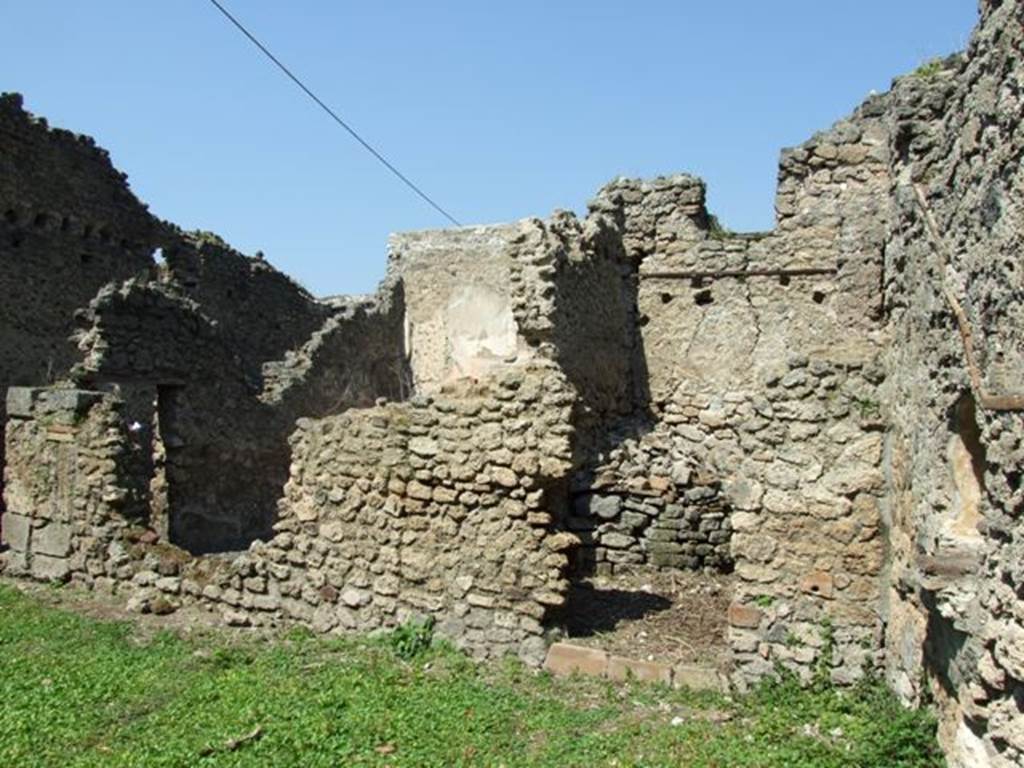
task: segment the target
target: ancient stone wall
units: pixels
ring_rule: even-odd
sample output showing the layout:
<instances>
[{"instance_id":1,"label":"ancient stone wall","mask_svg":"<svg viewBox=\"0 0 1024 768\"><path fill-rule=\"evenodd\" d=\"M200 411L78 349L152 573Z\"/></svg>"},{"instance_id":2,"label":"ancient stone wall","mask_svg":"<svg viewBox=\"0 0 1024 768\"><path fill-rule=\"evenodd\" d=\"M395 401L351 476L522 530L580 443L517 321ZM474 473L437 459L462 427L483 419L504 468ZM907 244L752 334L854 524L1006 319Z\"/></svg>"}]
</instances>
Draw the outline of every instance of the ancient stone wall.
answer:
<instances>
[{"instance_id":1,"label":"ancient stone wall","mask_svg":"<svg viewBox=\"0 0 1024 768\"><path fill-rule=\"evenodd\" d=\"M776 228L768 233L732 234L706 211L704 183L690 176L614 181L599 192L584 220L561 212L547 220L396 236L387 278L375 297L318 302L274 270L207 236L183 235L149 217L99 149L26 116L16 98L0 99L0 131L13 150L0 153L1 273L0 383L39 383L68 371L82 389L10 390L5 537L12 572L120 590L154 610L197 601L236 624L302 623L324 632L377 629L432 615L441 632L481 657L509 652L538 663L550 609L564 603L569 577L640 566L734 570L738 578L728 617L734 683L744 686L785 664L807 680L815 669L849 683L877 665L908 703L938 702L942 740L955 766L1014 766L1024 760L1024 531L1021 524L1024 435L1024 290L1021 286L1024 2L982 0L982 22L966 54L897 81L891 93L871 97L849 117L780 156ZM172 545L241 547L262 536L237 558L191 557ZM148 248L163 244L167 264L144 279L124 280L149 269ZM80 353L65 343L77 307L81 324Z\"/></svg>"},{"instance_id":2,"label":"ancient stone wall","mask_svg":"<svg viewBox=\"0 0 1024 768\"><path fill-rule=\"evenodd\" d=\"M0 96L0 298L0 393L12 385L41 385L61 379L78 357L74 344L67 340L74 329L74 312L87 304L101 286L112 280L123 280L149 269L151 252L161 237L162 226L131 193L123 175L112 166L108 154L87 137L51 127L23 110L20 95L4 94ZM0 426L5 420L0 397ZM0 447L0 468L5 459Z\"/></svg>"},{"instance_id":3,"label":"ancient stone wall","mask_svg":"<svg viewBox=\"0 0 1024 768\"><path fill-rule=\"evenodd\" d=\"M439 632L481 658L512 652L538 665L547 647L543 637L545 612L565 602L567 554L575 538L552 530L571 462L568 414L574 395L556 366L540 364L509 372L485 385L466 382L444 393L300 423L292 439L293 465L274 535L230 562L217 558L193 558L161 542L154 530L117 512L131 481L123 458L131 449L121 401L116 395L72 390L11 390L13 420L8 429L11 523L7 541L12 549L11 569L41 578L70 578L87 586L130 593L136 605L160 611L191 601L223 612L227 622L237 624L303 623L318 631L364 631L395 626L413 618L435 618Z\"/></svg>"},{"instance_id":4,"label":"ancient stone wall","mask_svg":"<svg viewBox=\"0 0 1024 768\"><path fill-rule=\"evenodd\" d=\"M404 286L400 280L388 278L373 296L336 298L331 299L332 314L305 343L282 358L263 364L263 388L260 399L283 412L296 416L317 417L339 413L349 407L368 407L381 397L396 401L406 400L412 392L412 377L404 346Z\"/></svg>"},{"instance_id":5,"label":"ancient stone wall","mask_svg":"<svg viewBox=\"0 0 1024 768\"><path fill-rule=\"evenodd\" d=\"M626 257L637 264L640 349L649 378L649 406L602 435L606 443L574 475L574 509L568 525L581 536L595 567L604 573L633 565L736 570L738 579L729 635L739 682L764 676L780 661L806 676L828 644L836 680L852 680L870 666L880 627L876 609L884 545L880 528L882 433L877 388L882 380L878 305L885 217L877 213L888 183L886 130L881 120L883 102L876 99L800 148L784 152L780 168L779 225L771 234L737 235L727 231L706 211L704 183L684 175L642 182L620 178L603 189L591 205L591 217L617 227Z\"/></svg>"},{"instance_id":6,"label":"ancient stone wall","mask_svg":"<svg viewBox=\"0 0 1024 768\"><path fill-rule=\"evenodd\" d=\"M301 423L293 439L293 467L282 504L277 536L253 554L290 569L289 593L308 603L297 610L321 629L370 629L397 625L411 616L435 615L439 631L482 657L511 651L539 662L545 646L541 636L546 609L564 602L566 554L573 538L553 535L552 508L558 507L569 465L571 429L566 418L574 396L555 366L528 367L511 371L483 386L466 381L438 394Z\"/></svg>"},{"instance_id":7,"label":"ancient stone wall","mask_svg":"<svg viewBox=\"0 0 1024 768\"><path fill-rule=\"evenodd\" d=\"M587 433L578 437L581 449L597 439L598 432L607 430L609 424L628 416L635 416L646 404L646 375L640 342L636 304L636 265L626 257L618 231L601 216L579 220L572 214L557 211L549 220L532 219L522 223L513 247L519 272L513 276L514 283L522 286L516 322L532 346L547 348L569 379L579 397L573 416L574 427Z\"/></svg>"},{"instance_id":8,"label":"ancient stone wall","mask_svg":"<svg viewBox=\"0 0 1024 768\"><path fill-rule=\"evenodd\" d=\"M124 419L120 409L121 401L98 392L67 389L11 388L7 394L8 421L6 427L7 463L5 469L5 491L8 507L3 520L3 541L9 548L6 561L8 574L29 575L37 579L63 581L77 574L88 582L109 572L123 579L131 578L131 569L120 570L128 558L123 557L126 531L133 522L125 513L130 442L123 430Z\"/></svg>"},{"instance_id":9,"label":"ancient stone wall","mask_svg":"<svg viewBox=\"0 0 1024 768\"><path fill-rule=\"evenodd\" d=\"M303 345L333 313L329 306L316 300L303 288L261 258L248 257L236 251L215 235L209 233L183 234L175 243L164 249L165 278L181 287L186 296L201 306L204 314L217 324L221 336L243 363L250 376L258 378L263 363L283 358L286 353Z\"/></svg>"},{"instance_id":10,"label":"ancient stone wall","mask_svg":"<svg viewBox=\"0 0 1024 768\"><path fill-rule=\"evenodd\" d=\"M1021 52L1024 41L1024 3L982 2L982 21L964 57L949 59L940 72L904 78L895 84L892 126L894 224L886 251L886 304L894 338L887 360L890 384L884 401L892 427L888 466L891 501L891 587L887 595L886 667L893 687L909 701L935 700L942 716L941 739L953 766L1011 766L1024 762L1024 533L1021 474L1024 458L1024 297L1021 256L1024 233L1024 175L1018 158L1024 145Z\"/></svg>"},{"instance_id":11,"label":"ancient stone wall","mask_svg":"<svg viewBox=\"0 0 1024 768\"><path fill-rule=\"evenodd\" d=\"M287 437L294 422L263 403L233 347L196 303L176 293L167 283L130 281L120 286L108 286L92 301L82 318L85 327L79 337L85 360L72 372L76 381L85 386L112 385L122 390L127 422L136 424L134 434L160 456L166 487L166 521L157 524L167 529L170 541L194 552L244 548L255 538L268 535L275 518L275 507L286 477L288 461Z\"/></svg>"}]
</instances>

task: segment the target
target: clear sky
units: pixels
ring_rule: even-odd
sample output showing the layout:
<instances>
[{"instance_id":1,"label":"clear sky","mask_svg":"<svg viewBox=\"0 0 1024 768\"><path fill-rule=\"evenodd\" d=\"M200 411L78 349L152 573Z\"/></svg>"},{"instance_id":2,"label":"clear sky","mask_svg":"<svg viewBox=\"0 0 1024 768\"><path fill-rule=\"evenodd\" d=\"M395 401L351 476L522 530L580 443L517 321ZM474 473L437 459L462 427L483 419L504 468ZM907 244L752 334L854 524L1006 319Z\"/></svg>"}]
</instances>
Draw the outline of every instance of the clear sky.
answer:
<instances>
[{"instance_id":1,"label":"clear sky","mask_svg":"<svg viewBox=\"0 0 1024 768\"><path fill-rule=\"evenodd\" d=\"M770 229L778 150L801 141L850 112L871 90L886 90L893 76L964 47L977 14L975 0L661 0L471 1L222 0L243 23L389 159L464 223L487 223L548 214L554 207L581 211L602 183L618 175L651 176L687 170L706 178L711 209L733 230ZM300 93L205 0L0 0L0 89L23 92L28 109L63 127L95 136L155 213L188 229L214 230L245 253L263 250L270 261L320 295L371 291L384 273L388 232L445 226L446 221L390 175Z\"/></svg>"}]
</instances>

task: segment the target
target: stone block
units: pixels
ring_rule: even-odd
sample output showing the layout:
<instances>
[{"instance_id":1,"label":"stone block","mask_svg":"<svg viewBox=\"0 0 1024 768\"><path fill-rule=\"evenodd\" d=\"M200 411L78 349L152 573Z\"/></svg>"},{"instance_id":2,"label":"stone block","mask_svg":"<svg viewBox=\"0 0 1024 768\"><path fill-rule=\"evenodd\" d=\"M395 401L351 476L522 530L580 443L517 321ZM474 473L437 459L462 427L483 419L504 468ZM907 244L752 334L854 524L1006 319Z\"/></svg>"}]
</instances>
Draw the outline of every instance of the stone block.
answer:
<instances>
[{"instance_id":1,"label":"stone block","mask_svg":"<svg viewBox=\"0 0 1024 768\"><path fill-rule=\"evenodd\" d=\"M61 411L81 414L102 398L102 393L93 391L70 389L49 389L44 392L46 411Z\"/></svg>"},{"instance_id":2,"label":"stone block","mask_svg":"<svg viewBox=\"0 0 1024 768\"><path fill-rule=\"evenodd\" d=\"M418 456L429 457L436 455L439 449L436 441L426 437L414 437L409 440L408 446L410 451Z\"/></svg>"},{"instance_id":3,"label":"stone block","mask_svg":"<svg viewBox=\"0 0 1024 768\"><path fill-rule=\"evenodd\" d=\"M58 558L65 558L71 553L71 539L72 529L70 525L53 522L34 531L32 535L32 551L34 555L45 555Z\"/></svg>"},{"instance_id":4,"label":"stone block","mask_svg":"<svg viewBox=\"0 0 1024 768\"><path fill-rule=\"evenodd\" d=\"M28 551L31 526L30 518L7 511L0 519L0 527L2 534L3 542L14 551L23 553Z\"/></svg>"},{"instance_id":5,"label":"stone block","mask_svg":"<svg viewBox=\"0 0 1024 768\"><path fill-rule=\"evenodd\" d=\"M616 495L605 495L587 494L576 499L574 503L576 514L582 516L594 516L602 519L609 520L616 518L621 513L622 499Z\"/></svg>"},{"instance_id":6,"label":"stone block","mask_svg":"<svg viewBox=\"0 0 1024 768\"><path fill-rule=\"evenodd\" d=\"M6 411L8 417L24 418L28 418L32 417L35 400L40 390L36 388L22 387L10 387L7 392L6 399Z\"/></svg>"},{"instance_id":7,"label":"stone block","mask_svg":"<svg viewBox=\"0 0 1024 768\"><path fill-rule=\"evenodd\" d=\"M672 682L672 669L669 665L657 662L631 659L612 655L608 660L607 675L612 680L624 681L632 678L639 681L664 683L669 686Z\"/></svg>"},{"instance_id":8,"label":"stone block","mask_svg":"<svg viewBox=\"0 0 1024 768\"><path fill-rule=\"evenodd\" d=\"M632 536L620 533L608 533L600 536L600 540L601 544L609 548L618 549L627 549L637 542Z\"/></svg>"},{"instance_id":9,"label":"stone block","mask_svg":"<svg viewBox=\"0 0 1024 768\"><path fill-rule=\"evenodd\" d=\"M68 560L64 558L53 557L45 555L33 554L31 558L31 573L33 577L41 580L52 581L64 581L70 574L70 569Z\"/></svg>"},{"instance_id":10,"label":"stone block","mask_svg":"<svg viewBox=\"0 0 1024 768\"><path fill-rule=\"evenodd\" d=\"M609 659L607 653L598 649L577 646L565 643L555 643L549 649L544 662L544 669L557 676L565 676L577 673L589 676L603 676L607 673Z\"/></svg>"},{"instance_id":11,"label":"stone block","mask_svg":"<svg viewBox=\"0 0 1024 768\"><path fill-rule=\"evenodd\" d=\"M370 603L373 598L372 594L363 590L350 587L341 592L340 598L342 602L351 607L356 608L364 606Z\"/></svg>"},{"instance_id":12,"label":"stone block","mask_svg":"<svg viewBox=\"0 0 1024 768\"><path fill-rule=\"evenodd\" d=\"M0 554L0 573L5 573L10 576L22 576L28 573L28 557L26 552L10 550Z\"/></svg>"},{"instance_id":13,"label":"stone block","mask_svg":"<svg viewBox=\"0 0 1024 768\"><path fill-rule=\"evenodd\" d=\"M682 664L675 667L673 671L673 683L675 687L701 691L725 691L728 687L724 677L713 667L689 664Z\"/></svg>"},{"instance_id":14,"label":"stone block","mask_svg":"<svg viewBox=\"0 0 1024 768\"><path fill-rule=\"evenodd\" d=\"M700 563L699 558L694 556L680 553L663 553L655 552L650 554L649 558L649 562L656 567L669 568L690 569L698 567Z\"/></svg>"}]
</instances>

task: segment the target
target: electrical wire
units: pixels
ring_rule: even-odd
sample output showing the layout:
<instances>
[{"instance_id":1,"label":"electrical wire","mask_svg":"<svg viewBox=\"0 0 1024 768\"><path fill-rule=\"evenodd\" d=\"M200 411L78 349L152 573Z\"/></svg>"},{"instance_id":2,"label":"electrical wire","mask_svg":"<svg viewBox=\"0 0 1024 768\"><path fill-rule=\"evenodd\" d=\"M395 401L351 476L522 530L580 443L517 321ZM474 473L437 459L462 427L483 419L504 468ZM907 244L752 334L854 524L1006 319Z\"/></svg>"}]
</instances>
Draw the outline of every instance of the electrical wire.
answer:
<instances>
[{"instance_id":1,"label":"electrical wire","mask_svg":"<svg viewBox=\"0 0 1024 768\"><path fill-rule=\"evenodd\" d=\"M327 105L309 88L235 17L217 0L209 0L225 17L313 101L393 174L438 212L456 226L463 226L449 213L402 173L333 110Z\"/></svg>"}]
</instances>

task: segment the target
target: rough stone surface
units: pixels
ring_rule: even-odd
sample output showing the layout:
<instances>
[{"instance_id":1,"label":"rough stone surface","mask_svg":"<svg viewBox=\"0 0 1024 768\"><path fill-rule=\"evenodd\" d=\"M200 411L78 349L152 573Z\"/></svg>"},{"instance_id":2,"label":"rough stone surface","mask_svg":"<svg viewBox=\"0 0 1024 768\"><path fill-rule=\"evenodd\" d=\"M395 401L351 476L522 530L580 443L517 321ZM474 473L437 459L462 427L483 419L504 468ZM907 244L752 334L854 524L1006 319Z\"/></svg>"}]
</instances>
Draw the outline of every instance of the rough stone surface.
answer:
<instances>
[{"instance_id":1,"label":"rough stone surface","mask_svg":"<svg viewBox=\"0 0 1024 768\"><path fill-rule=\"evenodd\" d=\"M706 210L704 183L684 174L648 180L616 179L599 191L584 218L565 213L503 225L401 234L392 240L387 276L375 296L315 299L260 258L247 258L209 233L185 233L149 214L92 140L54 129L23 111L19 96L0 97L0 384L6 391L1 565L10 574L116 591L138 611L166 612L197 602L237 627L300 623L324 634L385 629L429 614L441 633L480 658L513 652L534 666L715 688L721 681L703 667L671 669L550 642L548 619L565 604L570 578L594 571L610 576L634 566L734 571L736 587L728 610L731 683L742 688L784 665L805 679L828 657L834 682L846 684L878 668L906 703L937 702L942 743L953 766L1012 766L1024 762L1024 529L1024 416L1023 170L1024 1L981 0L981 21L967 50L870 98L848 117L780 156L776 227L769 233L731 234Z\"/></svg>"}]
</instances>

